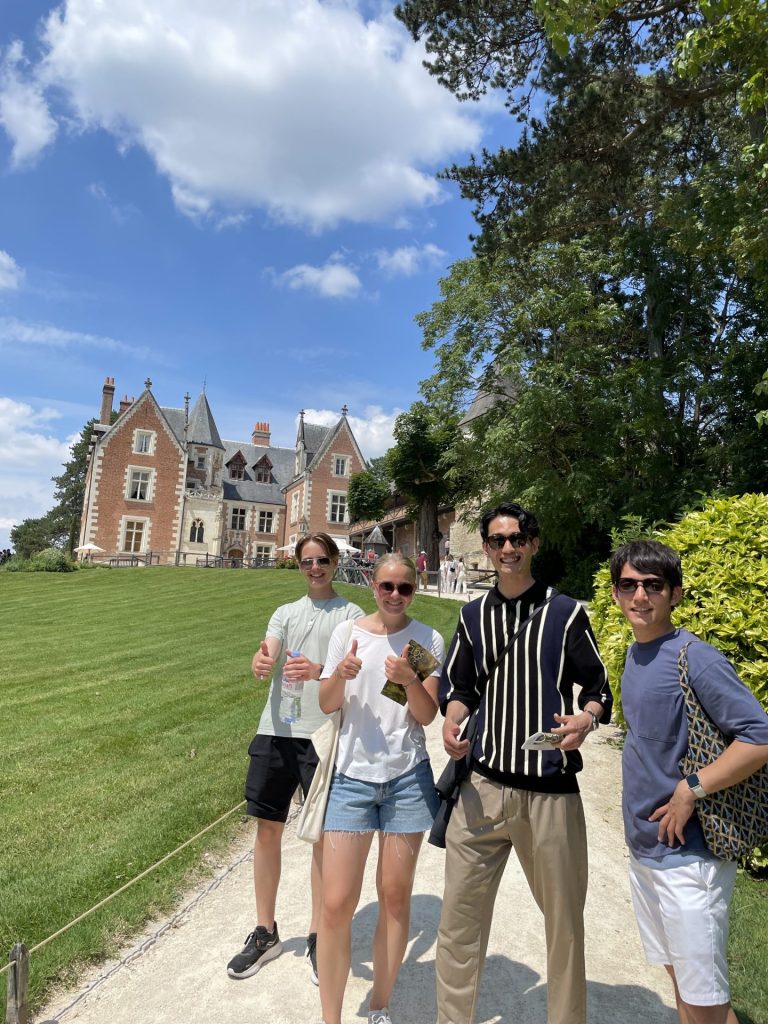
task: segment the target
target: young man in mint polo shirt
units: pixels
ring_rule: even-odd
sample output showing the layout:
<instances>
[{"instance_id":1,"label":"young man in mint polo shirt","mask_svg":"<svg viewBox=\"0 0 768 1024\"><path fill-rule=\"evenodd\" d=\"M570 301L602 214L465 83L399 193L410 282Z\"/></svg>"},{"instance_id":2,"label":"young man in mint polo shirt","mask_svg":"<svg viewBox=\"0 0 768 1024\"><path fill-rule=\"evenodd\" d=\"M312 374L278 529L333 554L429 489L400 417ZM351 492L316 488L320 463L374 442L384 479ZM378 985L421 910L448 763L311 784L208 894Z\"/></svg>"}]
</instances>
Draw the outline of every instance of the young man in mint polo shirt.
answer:
<instances>
[{"instance_id":1,"label":"young man in mint polo shirt","mask_svg":"<svg viewBox=\"0 0 768 1024\"><path fill-rule=\"evenodd\" d=\"M621 547L611 558L612 595L632 628L636 642L629 649L621 684L622 706L628 729L622 757L624 826L629 852L630 889L647 961L663 965L673 980L680 1024L739 1024L730 1004L726 957L729 909L737 864L716 858L708 851L696 812L696 800L745 779L768 760L768 716L720 651L672 624L672 611L682 598L682 568L678 554L660 542L637 540ZM678 653L687 642L690 683L705 711L731 741L726 751L697 774L683 777L678 764L688 746L687 718L679 680Z\"/></svg>"}]
</instances>

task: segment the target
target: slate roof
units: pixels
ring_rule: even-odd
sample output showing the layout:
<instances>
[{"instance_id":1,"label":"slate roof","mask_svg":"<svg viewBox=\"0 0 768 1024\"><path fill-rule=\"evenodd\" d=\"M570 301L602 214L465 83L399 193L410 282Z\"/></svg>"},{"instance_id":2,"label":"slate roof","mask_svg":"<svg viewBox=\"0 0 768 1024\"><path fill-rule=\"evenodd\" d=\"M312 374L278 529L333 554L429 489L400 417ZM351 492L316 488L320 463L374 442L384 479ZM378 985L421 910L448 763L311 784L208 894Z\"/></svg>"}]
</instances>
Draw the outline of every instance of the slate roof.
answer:
<instances>
[{"instance_id":1,"label":"slate roof","mask_svg":"<svg viewBox=\"0 0 768 1024\"><path fill-rule=\"evenodd\" d=\"M187 433L188 443L204 445L220 449L224 448L209 405L203 392L199 397L190 415Z\"/></svg>"},{"instance_id":2,"label":"slate roof","mask_svg":"<svg viewBox=\"0 0 768 1024\"><path fill-rule=\"evenodd\" d=\"M295 461L295 449L258 446L244 442L225 440L222 445L224 449L224 473L222 479L224 500L231 501L257 502L263 504L274 504L282 506L286 503L281 489L292 480ZM239 450L246 461L243 480L228 480L226 466ZM255 480L254 466L266 455L272 464L272 483L263 483Z\"/></svg>"},{"instance_id":3,"label":"slate roof","mask_svg":"<svg viewBox=\"0 0 768 1024\"><path fill-rule=\"evenodd\" d=\"M165 407L160 407L160 410L166 419L170 427L180 444L184 443L184 410L180 409Z\"/></svg>"},{"instance_id":4,"label":"slate roof","mask_svg":"<svg viewBox=\"0 0 768 1024\"><path fill-rule=\"evenodd\" d=\"M329 436L335 428L318 425L316 424L304 423L304 438L306 449L306 462L308 469L316 455L320 452Z\"/></svg>"}]
</instances>

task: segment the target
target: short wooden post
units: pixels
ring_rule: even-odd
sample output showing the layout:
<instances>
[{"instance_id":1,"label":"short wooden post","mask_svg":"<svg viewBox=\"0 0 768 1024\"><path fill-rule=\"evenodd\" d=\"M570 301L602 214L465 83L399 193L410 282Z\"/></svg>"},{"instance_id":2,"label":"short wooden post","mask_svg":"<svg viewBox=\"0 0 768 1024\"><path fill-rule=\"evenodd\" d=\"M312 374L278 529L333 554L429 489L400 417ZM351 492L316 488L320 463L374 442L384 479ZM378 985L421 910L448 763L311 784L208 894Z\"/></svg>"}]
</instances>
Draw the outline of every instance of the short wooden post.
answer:
<instances>
[{"instance_id":1,"label":"short wooden post","mask_svg":"<svg viewBox=\"0 0 768 1024\"><path fill-rule=\"evenodd\" d=\"M9 960L12 964L9 974L7 990L6 1024L27 1024L28 1018L28 978L29 956L27 947L23 943L19 943L14 946L9 955Z\"/></svg>"}]
</instances>

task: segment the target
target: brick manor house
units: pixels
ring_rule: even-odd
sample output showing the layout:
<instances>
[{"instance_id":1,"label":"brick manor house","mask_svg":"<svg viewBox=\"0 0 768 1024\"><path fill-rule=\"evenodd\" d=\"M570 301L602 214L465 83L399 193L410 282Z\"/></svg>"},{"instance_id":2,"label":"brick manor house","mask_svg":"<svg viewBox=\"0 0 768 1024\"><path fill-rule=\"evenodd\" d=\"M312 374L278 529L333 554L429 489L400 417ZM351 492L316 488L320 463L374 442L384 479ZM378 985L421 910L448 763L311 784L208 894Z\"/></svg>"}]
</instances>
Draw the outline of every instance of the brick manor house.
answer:
<instances>
[{"instance_id":1,"label":"brick manor house","mask_svg":"<svg viewBox=\"0 0 768 1024\"><path fill-rule=\"evenodd\" d=\"M100 416L92 431L79 544L103 548L102 558L134 555L161 564L195 564L206 556L251 560L271 558L306 532L325 531L339 541L349 540L347 493L350 476L367 466L348 422L346 405L333 428L307 423L300 412L295 448L272 446L268 422L256 422L250 441L222 441L205 394L200 395L190 412L190 395L185 396L183 409L159 406L147 381L139 399L123 398L113 424L114 378L107 378L103 388Z\"/></svg>"}]
</instances>

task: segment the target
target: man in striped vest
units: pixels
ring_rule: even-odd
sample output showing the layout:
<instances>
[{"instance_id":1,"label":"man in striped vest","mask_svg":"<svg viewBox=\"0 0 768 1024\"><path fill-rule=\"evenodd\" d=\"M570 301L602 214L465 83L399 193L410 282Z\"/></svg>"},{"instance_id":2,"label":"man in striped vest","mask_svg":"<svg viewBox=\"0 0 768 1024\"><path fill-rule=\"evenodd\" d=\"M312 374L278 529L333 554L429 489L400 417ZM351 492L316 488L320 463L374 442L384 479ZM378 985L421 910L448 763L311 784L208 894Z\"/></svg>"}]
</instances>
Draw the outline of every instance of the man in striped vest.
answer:
<instances>
[{"instance_id":1,"label":"man in striped vest","mask_svg":"<svg viewBox=\"0 0 768 1024\"><path fill-rule=\"evenodd\" d=\"M480 528L484 550L497 572L496 587L464 606L443 670L443 742L448 755L457 760L467 755L469 743L461 738L463 721L479 706L478 724L469 777L464 783L446 835L446 878L436 957L438 1024L472 1024L498 887L510 851L514 848L533 895L544 916L547 951L548 1024L586 1024L586 994L583 911L587 884L587 841L577 775L583 766L579 748L589 733L611 717L612 696L586 612L577 602L534 580L530 565L540 543L536 517L516 503L506 502L484 512ZM526 740L538 733L549 733L551 738L533 749L523 749ZM515 642L504 651L519 629Z\"/></svg>"}]
</instances>

